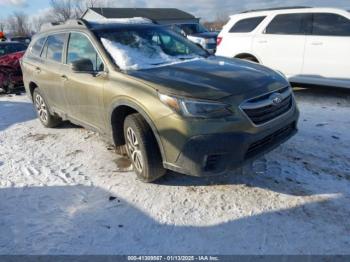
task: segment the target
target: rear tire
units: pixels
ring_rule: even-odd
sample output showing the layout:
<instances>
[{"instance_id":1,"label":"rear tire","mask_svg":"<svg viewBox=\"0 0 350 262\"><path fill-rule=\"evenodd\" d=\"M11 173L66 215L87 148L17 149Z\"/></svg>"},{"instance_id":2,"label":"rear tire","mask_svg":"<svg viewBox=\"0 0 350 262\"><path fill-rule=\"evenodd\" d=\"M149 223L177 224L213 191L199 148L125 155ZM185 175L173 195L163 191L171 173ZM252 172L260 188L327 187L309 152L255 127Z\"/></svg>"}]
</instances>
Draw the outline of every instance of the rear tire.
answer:
<instances>
[{"instance_id":1,"label":"rear tire","mask_svg":"<svg viewBox=\"0 0 350 262\"><path fill-rule=\"evenodd\" d=\"M124 125L124 134L127 150L128 155L131 161L138 178L142 181L147 183L152 182L165 175L166 171L163 166L162 162L162 158L160 152L157 142L152 130L148 124L145 120L139 113L129 115L125 120Z\"/></svg>"},{"instance_id":2,"label":"rear tire","mask_svg":"<svg viewBox=\"0 0 350 262\"><path fill-rule=\"evenodd\" d=\"M56 116L51 114L48 105L41 92L38 88L36 88L33 93L33 100L37 113L38 117L42 124L46 127L51 128L55 127L61 123L63 121L58 117Z\"/></svg>"}]
</instances>

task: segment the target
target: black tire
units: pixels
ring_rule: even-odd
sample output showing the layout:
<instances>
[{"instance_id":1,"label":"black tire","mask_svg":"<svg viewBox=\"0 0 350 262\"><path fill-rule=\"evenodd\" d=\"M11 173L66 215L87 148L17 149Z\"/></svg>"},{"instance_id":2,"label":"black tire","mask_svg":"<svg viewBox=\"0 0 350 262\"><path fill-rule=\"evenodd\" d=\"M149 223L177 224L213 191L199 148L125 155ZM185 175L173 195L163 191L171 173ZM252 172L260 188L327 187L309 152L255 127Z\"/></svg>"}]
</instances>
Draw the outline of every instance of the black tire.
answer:
<instances>
[{"instance_id":1,"label":"black tire","mask_svg":"<svg viewBox=\"0 0 350 262\"><path fill-rule=\"evenodd\" d=\"M128 155L131 161L138 178L142 181L147 183L152 182L165 175L166 171L163 166L162 162L162 158L160 152L156 139L150 127L143 117L139 113L128 115L124 122L124 134L127 150ZM135 144L130 141L134 141L133 136L137 139ZM139 163L141 163L141 169ZM133 135L130 134L133 132Z\"/></svg>"},{"instance_id":2,"label":"black tire","mask_svg":"<svg viewBox=\"0 0 350 262\"><path fill-rule=\"evenodd\" d=\"M249 56L240 58L241 60L245 60L250 62L259 63L257 59L253 57Z\"/></svg>"},{"instance_id":3,"label":"black tire","mask_svg":"<svg viewBox=\"0 0 350 262\"><path fill-rule=\"evenodd\" d=\"M55 127L61 123L62 121L60 118L50 113L49 107L44 97L41 92L38 88L36 88L33 93L33 102L37 112L38 117L42 124L46 127L51 128Z\"/></svg>"}]
</instances>

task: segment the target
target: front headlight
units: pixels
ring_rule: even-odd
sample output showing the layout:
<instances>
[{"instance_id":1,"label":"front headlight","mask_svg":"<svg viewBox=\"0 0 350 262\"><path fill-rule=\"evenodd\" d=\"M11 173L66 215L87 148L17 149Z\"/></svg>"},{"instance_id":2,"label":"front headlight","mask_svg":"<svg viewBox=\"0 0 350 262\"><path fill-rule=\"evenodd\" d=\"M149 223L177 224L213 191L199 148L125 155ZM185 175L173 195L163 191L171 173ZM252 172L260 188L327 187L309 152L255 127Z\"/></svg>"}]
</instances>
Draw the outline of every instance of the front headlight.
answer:
<instances>
[{"instance_id":1,"label":"front headlight","mask_svg":"<svg viewBox=\"0 0 350 262\"><path fill-rule=\"evenodd\" d=\"M159 94L159 97L162 102L167 105L176 112L180 114L185 117L202 118L220 118L230 116L234 113L229 109L230 105L218 102L210 101L197 100L185 98L176 97L162 94Z\"/></svg>"}]
</instances>

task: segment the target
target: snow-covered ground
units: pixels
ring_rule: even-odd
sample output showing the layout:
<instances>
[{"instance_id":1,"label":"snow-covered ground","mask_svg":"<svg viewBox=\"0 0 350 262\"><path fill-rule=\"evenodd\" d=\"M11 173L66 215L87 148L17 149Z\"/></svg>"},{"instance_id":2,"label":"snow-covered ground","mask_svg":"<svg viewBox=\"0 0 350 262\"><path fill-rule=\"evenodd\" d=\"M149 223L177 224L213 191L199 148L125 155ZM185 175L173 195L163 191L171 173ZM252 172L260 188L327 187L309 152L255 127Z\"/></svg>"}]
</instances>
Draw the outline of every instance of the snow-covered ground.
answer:
<instances>
[{"instance_id":1,"label":"snow-covered ground","mask_svg":"<svg viewBox=\"0 0 350 262\"><path fill-rule=\"evenodd\" d=\"M298 135L276 150L248 167L223 177L209 179L188 177L176 174L170 174L156 184L145 184L136 180L133 172L128 169L128 161L117 156L113 151L97 134L69 124L56 129L47 129L41 126L26 96L0 96L0 254L350 254L350 92L341 91L333 92L298 90L297 94L301 115Z\"/></svg>"}]
</instances>

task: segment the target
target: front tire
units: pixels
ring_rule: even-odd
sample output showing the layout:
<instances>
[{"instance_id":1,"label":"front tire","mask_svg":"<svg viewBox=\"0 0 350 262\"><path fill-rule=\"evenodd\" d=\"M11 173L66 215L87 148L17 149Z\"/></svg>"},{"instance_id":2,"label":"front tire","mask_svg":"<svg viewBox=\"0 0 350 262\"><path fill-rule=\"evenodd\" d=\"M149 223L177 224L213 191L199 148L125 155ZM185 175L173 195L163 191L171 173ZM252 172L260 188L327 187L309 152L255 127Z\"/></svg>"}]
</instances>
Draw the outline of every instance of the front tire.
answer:
<instances>
[{"instance_id":1,"label":"front tire","mask_svg":"<svg viewBox=\"0 0 350 262\"><path fill-rule=\"evenodd\" d=\"M148 124L139 113L129 115L125 120L124 125L124 134L127 150L128 155L131 161L138 178L139 179L144 182L152 182L165 175L166 171L162 164L162 159L158 145L155 137L152 130Z\"/></svg>"},{"instance_id":2,"label":"front tire","mask_svg":"<svg viewBox=\"0 0 350 262\"><path fill-rule=\"evenodd\" d=\"M33 93L33 100L37 113L38 117L42 124L46 127L51 128L55 127L61 123L61 119L58 117L50 113L47 103L44 98L41 92L38 88L36 88Z\"/></svg>"}]
</instances>

